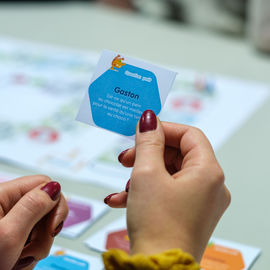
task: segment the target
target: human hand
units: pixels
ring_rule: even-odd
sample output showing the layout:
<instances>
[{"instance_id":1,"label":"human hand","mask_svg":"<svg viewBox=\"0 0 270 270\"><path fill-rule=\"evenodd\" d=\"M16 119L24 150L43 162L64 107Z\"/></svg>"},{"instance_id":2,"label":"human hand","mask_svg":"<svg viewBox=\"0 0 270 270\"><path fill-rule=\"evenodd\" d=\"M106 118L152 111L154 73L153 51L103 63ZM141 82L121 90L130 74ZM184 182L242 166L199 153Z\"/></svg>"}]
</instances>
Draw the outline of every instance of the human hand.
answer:
<instances>
[{"instance_id":1,"label":"human hand","mask_svg":"<svg viewBox=\"0 0 270 270\"><path fill-rule=\"evenodd\" d=\"M135 146L119 155L119 161L126 167L133 167L128 192L124 191L105 198L105 202L112 207L127 207L127 223L130 240L131 254L141 253L148 254L158 253L173 248L179 248L193 255L195 259L199 262L209 239L218 221L230 203L230 194L224 184L224 174L216 159L214 152L208 140L200 130L189 126L164 122L160 122L153 112L148 110L144 112L137 127Z\"/></svg>"},{"instance_id":2,"label":"human hand","mask_svg":"<svg viewBox=\"0 0 270 270\"><path fill-rule=\"evenodd\" d=\"M64 197L60 192L61 186L56 182L51 182L50 177L39 175L21 177L8 182L0 183L0 270L15 270L22 269L29 270L34 268L38 261L46 257L50 250L54 237L61 230L63 223L68 213L68 208Z\"/></svg>"}]
</instances>

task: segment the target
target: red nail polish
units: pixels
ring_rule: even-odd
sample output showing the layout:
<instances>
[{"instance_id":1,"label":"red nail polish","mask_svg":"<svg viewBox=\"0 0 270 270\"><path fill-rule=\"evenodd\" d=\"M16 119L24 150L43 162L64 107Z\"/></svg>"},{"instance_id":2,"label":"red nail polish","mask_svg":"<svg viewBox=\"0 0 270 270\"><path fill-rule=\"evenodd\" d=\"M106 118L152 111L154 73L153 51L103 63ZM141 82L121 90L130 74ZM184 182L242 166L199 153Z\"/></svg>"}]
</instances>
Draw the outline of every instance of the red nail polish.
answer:
<instances>
[{"instance_id":1,"label":"red nail polish","mask_svg":"<svg viewBox=\"0 0 270 270\"><path fill-rule=\"evenodd\" d=\"M129 179L126 185L125 190L127 193L129 191L130 181L130 179Z\"/></svg>"},{"instance_id":2,"label":"red nail polish","mask_svg":"<svg viewBox=\"0 0 270 270\"><path fill-rule=\"evenodd\" d=\"M51 198L51 199L55 201L59 196L60 195L61 187L59 183L52 181L54 182L50 182L40 189L46 192Z\"/></svg>"},{"instance_id":3,"label":"red nail polish","mask_svg":"<svg viewBox=\"0 0 270 270\"><path fill-rule=\"evenodd\" d=\"M31 265L35 260L34 257L28 256L30 257L26 257L18 260L16 264L12 269L13 270L19 270L26 267Z\"/></svg>"},{"instance_id":4,"label":"red nail polish","mask_svg":"<svg viewBox=\"0 0 270 270\"><path fill-rule=\"evenodd\" d=\"M107 204L111 197L119 193L113 193L104 198L104 203Z\"/></svg>"},{"instance_id":5,"label":"red nail polish","mask_svg":"<svg viewBox=\"0 0 270 270\"><path fill-rule=\"evenodd\" d=\"M157 126L157 119L155 113L151 110L147 110L145 111L144 111L140 119L139 127L139 131L141 132L145 132L153 130L155 130Z\"/></svg>"},{"instance_id":6,"label":"red nail polish","mask_svg":"<svg viewBox=\"0 0 270 270\"><path fill-rule=\"evenodd\" d=\"M119 154L118 159L118 160L121 164L122 159L125 154L129 149L127 149L123 151Z\"/></svg>"},{"instance_id":7,"label":"red nail polish","mask_svg":"<svg viewBox=\"0 0 270 270\"><path fill-rule=\"evenodd\" d=\"M53 237L54 237L59 234L60 231L62 230L64 222L62 221L56 228L53 233L52 236Z\"/></svg>"},{"instance_id":8,"label":"red nail polish","mask_svg":"<svg viewBox=\"0 0 270 270\"><path fill-rule=\"evenodd\" d=\"M24 246L25 247L32 242L31 241L31 240L33 229L30 233Z\"/></svg>"}]
</instances>

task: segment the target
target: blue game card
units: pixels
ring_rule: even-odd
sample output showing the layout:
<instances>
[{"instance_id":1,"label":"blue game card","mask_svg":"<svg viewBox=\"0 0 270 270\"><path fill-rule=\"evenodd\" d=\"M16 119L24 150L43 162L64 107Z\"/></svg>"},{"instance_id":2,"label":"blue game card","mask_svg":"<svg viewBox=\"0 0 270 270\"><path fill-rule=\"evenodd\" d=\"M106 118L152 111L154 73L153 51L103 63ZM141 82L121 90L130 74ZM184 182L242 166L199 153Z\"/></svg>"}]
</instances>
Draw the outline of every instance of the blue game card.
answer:
<instances>
[{"instance_id":1,"label":"blue game card","mask_svg":"<svg viewBox=\"0 0 270 270\"><path fill-rule=\"evenodd\" d=\"M177 73L146 62L129 57L124 56L114 52L105 50L100 57L97 67L94 73L87 93L85 96L77 116L77 120L95 126L130 137L134 136L136 132L136 125L141 115L145 110L150 109L154 111L157 116L159 114L173 83Z\"/></svg>"},{"instance_id":2,"label":"blue game card","mask_svg":"<svg viewBox=\"0 0 270 270\"><path fill-rule=\"evenodd\" d=\"M51 249L48 257L38 262L34 270L101 270L104 268L103 265L102 260L100 256L95 257L90 255L83 254L72 250L53 245Z\"/></svg>"}]
</instances>

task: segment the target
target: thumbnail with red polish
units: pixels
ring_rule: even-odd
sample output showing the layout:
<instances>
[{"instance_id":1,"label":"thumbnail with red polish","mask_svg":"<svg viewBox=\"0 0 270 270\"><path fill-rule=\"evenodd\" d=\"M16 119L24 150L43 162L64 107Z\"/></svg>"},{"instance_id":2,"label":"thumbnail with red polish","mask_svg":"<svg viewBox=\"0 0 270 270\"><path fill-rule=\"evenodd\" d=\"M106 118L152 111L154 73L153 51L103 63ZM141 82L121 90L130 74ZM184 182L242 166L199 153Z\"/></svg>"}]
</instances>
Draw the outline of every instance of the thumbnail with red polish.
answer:
<instances>
[{"instance_id":1,"label":"thumbnail with red polish","mask_svg":"<svg viewBox=\"0 0 270 270\"><path fill-rule=\"evenodd\" d=\"M127 193L129 191L130 183L130 179L129 179L126 185L125 190Z\"/></svg>"},{"instance_id":2,"label":"thumbnail with red polish","mask_svg":"<svg viewBox=\"0 0 270 270\"><path fill-rule=\"evenodd\" d=\"M108 204L109 201L111 197L119 193L113 193L104 198L104 203L107 204Z\"/></svg>"},{"instance_id":3,"label":"thumbnail with red polish","mask_svg":"<svg viewBox=\"0 0 270 270\"><path fill-rule=\"evenodd\" d=\"M154 130L157 128L157 119L155 113L151 110L145 110L140 119L139 128L139 130L141 133Z\"/></svg>"},{"instance_id":4,"label":"thumbnail with red polish","mask_svg":"<svg viewBox=\"0 0 270 270\"><path fill-rule=\"evenodd\" d=\"M129 149L127 149L123 151L119 154L118 158L118 162L119 160L120 164L125 154Z\"/></svg>"},{"instance_id":5,"label":"thumbnail with red polish","mask_svg":"<svg viewBox=\"0 0 270 270\"><path fill-rule=\"evenodd\" d=\"M57 236L59 234L63 227L64 222L62 221L56 228L53 233L52 236L53 237Z\"/></svg>"},{"instance_id":6,"label":"thumbnail with red polish","mask_svg":"<svg viewBox=\"0 0 270 270\"><path fill-rule=\"evenodd\" d=\"M45 191L50 197L51 199L55 201L59 196L60 195L61 187L59 183L54 181L52 182L50 182L41 188L41 190Z\"/></svg>"}]
</instances>

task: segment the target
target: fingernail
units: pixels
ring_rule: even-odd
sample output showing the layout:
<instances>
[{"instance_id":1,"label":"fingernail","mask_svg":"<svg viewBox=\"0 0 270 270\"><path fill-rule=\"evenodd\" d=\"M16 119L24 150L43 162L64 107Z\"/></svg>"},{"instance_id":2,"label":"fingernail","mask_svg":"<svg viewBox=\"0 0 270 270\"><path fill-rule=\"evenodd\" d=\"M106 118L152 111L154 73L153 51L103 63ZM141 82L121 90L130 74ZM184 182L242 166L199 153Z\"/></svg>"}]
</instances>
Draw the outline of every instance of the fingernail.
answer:
<instances>
[{"instance_id":1,"label":"fingernail","mask_svg":"<svg viewBox=\"0 0 270 270\"><path fill-rule=\"evenodd\" d=\"M141 132L145 132L153 130L155 130L157 126L157 121L155 113L151 110L147 110L145 111L144 111L140 119L139 126L139 131Z\"/></svg>"},{"instance_id":2,"label":"fingernail","mask_svg":"<svg viewBox=\"0 0 270 270\"><path fill-rule=\"evenodd\" d=\"M108 204L109 201L111 197L119 193L113 193L104 198L104 203L107 204Z\"/></svg>"},{"instance_id":3,"label":"fingernail","mask_svg":"<svg viewBox=\"0 0 270 270\"><path fill-rule=\"evenodd\" d=\"M30 233L24 246L25 247L31 242L31 238L33 230L30 232Z\"/></svg>"},{"instance_id":4,"label":"fingernail","mask_svg":"<svg viewBox=\"0 0 270 270\"><path fill-rule=\"evenodd\" d=\"M34 257L28 256L30 257L26 257L18 260L16 264L12 269L13 270L18 270L26 267L31 265L35 260Z\"/></svg>"},{"instance_id":5,"label":"fingernail","mask_svg":"<svg viewBox=\"0 0 270 270\"><path fill-rule=\"evenodd\" d=\"M52 181L54 182L50 182L40 189L46 192L51 198L54 201L58 198L60 194L61 188L60 184L58 182Z\"/></svg>"},{"instance_id":6,"label":"fingernail","mask_svg":"<svg viewBox=\"0 0 270 270\"><path fill-rule=\"evenodd\" d=\"M56 228L53 233L52 236L53 237L54 237L59 234L63 227L64 222L62 221Z\"/></svg>"},{"instance_id":7,"label":"fingernail","mask_svg":"<svg viewBox=\"0 0 270 270\"><path fill-rule=\"evenodd\" d=\"M125 190L127 193L129 191L130 181L130 179L129 179L126 185Z\"/></svg>"},{"instance_id":8,"label":"fingernail","mask_svg":"<svg viewBox=\"0 0 270 270\"><path fill-rule=\"evenodd\" d=\"M118 159L118 160L121 164L122 159L125 154L129 149L127 149L123 151L119 154Z\"/></svg>"}]
</instances>

